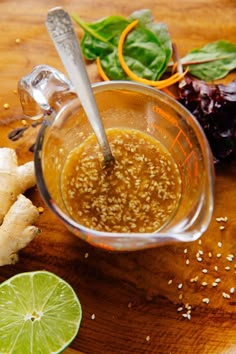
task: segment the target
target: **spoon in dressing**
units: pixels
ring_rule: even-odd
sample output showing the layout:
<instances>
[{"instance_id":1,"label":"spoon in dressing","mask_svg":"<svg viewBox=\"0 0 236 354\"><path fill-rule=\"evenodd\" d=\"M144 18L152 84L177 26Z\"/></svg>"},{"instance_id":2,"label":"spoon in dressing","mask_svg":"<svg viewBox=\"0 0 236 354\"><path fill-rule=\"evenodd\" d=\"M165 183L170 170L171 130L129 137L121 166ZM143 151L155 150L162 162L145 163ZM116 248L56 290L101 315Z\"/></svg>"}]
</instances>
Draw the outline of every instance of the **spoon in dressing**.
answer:
<instances>
[{"instance_id":1,"label":"spoon in dressing","mask_svg":"<svg viewBox=\"0 0 236 354\"><path fill-rule=\"evenodd\" d=\"M79 43L76 36L71 19L68 13L60 7L57 7L50 10L47 15L46 24L47 29L60 57L78 96L95 134L103 154L105 167L109 166L114 160L105 131L97 106L93 93L83 58Z\"/></svg>"}]
</instances>

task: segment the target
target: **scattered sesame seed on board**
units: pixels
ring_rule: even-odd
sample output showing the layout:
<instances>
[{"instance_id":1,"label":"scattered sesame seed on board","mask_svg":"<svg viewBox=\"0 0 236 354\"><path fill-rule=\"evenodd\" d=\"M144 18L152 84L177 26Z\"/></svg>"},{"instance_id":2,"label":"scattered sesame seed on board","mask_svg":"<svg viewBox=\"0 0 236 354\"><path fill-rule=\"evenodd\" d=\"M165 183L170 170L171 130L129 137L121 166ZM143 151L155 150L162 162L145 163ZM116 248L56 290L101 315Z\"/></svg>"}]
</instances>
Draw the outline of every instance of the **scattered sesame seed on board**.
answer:
<instances>
[{"instance_id":1,"label":"scattered sesame seed on board","mask_svg":"<svg viewBox=\"0 0 236 354\"><path fill-rule=\"evenodd\" d=\"M230 262L232 262L234 258L234 256L230 254L231 255L229 255L225 258Z\"/></svg>"},{"instance_id":2,"label":"scattered sesame seed on board","mask_svg":"<svg viewBox=\"0 0 236 354\"><path fill-rule=\"evenodd\" d=\"M228 299L230 299L230 295L224 292L222 294L223 298Z\"/></svg>"},{"instance_id":3,"label":"scattered sesame seed on board","mask_svg":"<svg viewBox=\"0 0 236 354\"><path fill-rule=\"evenodd\" d=\"M185 313L181 315L183 316L183 317L190 320L191 318L191 317L190 313Z\"/></svg>"},{"instance_id":4,"label":"scattered sesame seed on board","mask_svg":"<svg viewBox=\"0 0 236 354\"><path fill-rule=\"evenodd\" d=\"M209 298L204 298L203 297L202 302L208 304L210 302Z\"/></svg>"},{"instance_id":5,"label":"scattered sesame seed on board","mask_svg":"<svg viewBox=\"0 0 236 354\"><path fill-rule=\"evenodd\" d=\"M177 310L177 312L179 312L183 311L183 307L178 307Z\"/></svg>"},{"instance_id":6,"label":"scattered sesame seed on board","mask_svg":"<svg viewBox=\"0 0 236 354\"><path fill-rule=\"evenodd\" d=\"M43 207L39 207L37 208L39 213L43 213L44 212L44 208Z\"/></svg>"}]
</instances>

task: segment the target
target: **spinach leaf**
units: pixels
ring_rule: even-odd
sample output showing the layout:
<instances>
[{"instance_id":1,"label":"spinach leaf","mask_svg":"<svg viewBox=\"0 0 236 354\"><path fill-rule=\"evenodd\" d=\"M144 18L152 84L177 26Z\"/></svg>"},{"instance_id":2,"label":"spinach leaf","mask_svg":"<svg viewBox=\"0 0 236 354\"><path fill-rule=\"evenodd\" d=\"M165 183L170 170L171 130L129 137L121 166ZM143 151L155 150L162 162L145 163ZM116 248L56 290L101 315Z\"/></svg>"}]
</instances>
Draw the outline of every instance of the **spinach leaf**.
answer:
<instances>
[{"instance_id":1,"label":"spinach leaf","mask_svg":"<svg viewBox=\"0 0 236 354\"><path fill-rule=\"evenodd\" d=\"M117 49L120 36L126 26L135 19L139 19L139 24L127 37L124 45L123 52L127 64L136 75L152 80L157 80L165 72L171 53L171 42L166 27L153 25L150 10L141 10L132 14L129 19L125 19L119 16L109 16L93 23L84 23L77 15L73 15L74 20L84 31L84 35L81 42L82 51L86 59L93 60L99 57L103 68L109 78L115 80L124 79L128 79L121 67L118 58Z\"/></svg>"},{"instance_id":2,"label":"spinach leaf","mask_svg":"<svg viewBox=\"0 0 236 354\"><path fill-rule=\"evenodd\" d=\"M123 30L129 23L129 21L119 16L112 16L105 18L99 20L93 23L86 23L81 20L75 13L73 17L75 21L84 31L84 35L81 42L81 47L84 55L86 59L90 60L94 60L98 57L102 58L116 50L118 43L120 35Z\"/></svg>"},{"instance_id":3,"label":"spinach leaf","mask_svg":"<svg viewBox=\"0 0 236 354\"><path fill-rule=\"evenodd\" d=\"M169 32L167 27L165 23L160 23L154 22L153 15L152 17L152 12L148 9L143 9L134 12L130 15L129 19L133 20L138 19L140 24L141 24L148 29L153 32L159 41L166 54L166 63L168 64L169 61L172 55L172 44Z\"/></svg>"},{"instance_id":4,"label":"spinach leaf","mask_svg":"<svg viewBox=\"0 0 236 354\"><path fill-rule=\"evenodd\" d=\"M199 49L195 49L181 59L182 64L189 67L189 72L194 76L206 81L216 80L224 77L232 70L236 69L236 47L228 41L221 40L206 45Z\"/></svg>"}]
</instances>

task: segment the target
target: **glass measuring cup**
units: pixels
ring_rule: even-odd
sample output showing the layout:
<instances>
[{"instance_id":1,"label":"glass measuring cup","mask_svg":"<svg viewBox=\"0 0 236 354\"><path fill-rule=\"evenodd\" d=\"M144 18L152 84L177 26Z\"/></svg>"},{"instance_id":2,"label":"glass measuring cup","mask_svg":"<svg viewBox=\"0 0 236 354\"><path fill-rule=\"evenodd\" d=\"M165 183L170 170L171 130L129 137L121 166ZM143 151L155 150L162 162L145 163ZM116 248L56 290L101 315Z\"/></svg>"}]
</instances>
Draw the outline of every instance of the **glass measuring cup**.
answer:
<instances>
[{"instance_id":1,"label":"glass measuring cup","mask_svg":"<svg viewBox=\"0 0 236 354\"><path fill-rule=\"evenodd\" d=\"M138 83L122 81L103 82L92 85L95 96L105 129L118 127L136 129L148 134L161 142L170 153L179 168L182 186L180 202L177 210L170 220L158 230L152 233L122 233L100 232L86 227L73 220L65 207L61 191L61 173L69 153L92 134L92 130L78 98L76 98L70 83L63 75L54 69L46 66L39 66L19 81L19 95L25 115L34 119L39 119L43 117L42 126L37 138L34 155L36 178L39 190L45 202L48 206L66 226L75 235L95 246L111 250L125 251L143 249L175 242L189 242L198 239L207 228L210 222L213 210L214 172L212 154L205 136L197 121L188 111L177 102L165 94L153 88Z\"/></svg>"}]
</instances>

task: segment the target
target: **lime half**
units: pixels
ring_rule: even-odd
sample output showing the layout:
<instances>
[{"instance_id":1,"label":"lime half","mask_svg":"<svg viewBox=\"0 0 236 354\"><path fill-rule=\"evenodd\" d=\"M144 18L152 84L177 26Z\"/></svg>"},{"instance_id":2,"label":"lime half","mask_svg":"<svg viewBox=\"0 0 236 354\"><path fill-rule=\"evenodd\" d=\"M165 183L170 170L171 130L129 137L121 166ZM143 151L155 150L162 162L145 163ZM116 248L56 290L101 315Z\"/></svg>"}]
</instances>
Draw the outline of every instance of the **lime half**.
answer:
<instances>
[{"instance_id":1,"label":"lime half","mask_svg":"<svg viewBox=\"0 0 236 354\"><path fill-rule=\"evenodd\" d=\"M16 275L4 282L0 286L0 354L38 354L59 353L67 347L75 337L79 329L82 317L82 311L80 303L72 287L66 282L52 273L45 271L37 271L23 273Z\"/></svg>"}]
</instances>

